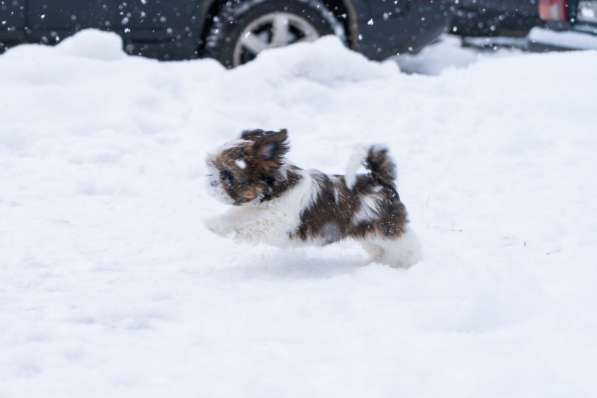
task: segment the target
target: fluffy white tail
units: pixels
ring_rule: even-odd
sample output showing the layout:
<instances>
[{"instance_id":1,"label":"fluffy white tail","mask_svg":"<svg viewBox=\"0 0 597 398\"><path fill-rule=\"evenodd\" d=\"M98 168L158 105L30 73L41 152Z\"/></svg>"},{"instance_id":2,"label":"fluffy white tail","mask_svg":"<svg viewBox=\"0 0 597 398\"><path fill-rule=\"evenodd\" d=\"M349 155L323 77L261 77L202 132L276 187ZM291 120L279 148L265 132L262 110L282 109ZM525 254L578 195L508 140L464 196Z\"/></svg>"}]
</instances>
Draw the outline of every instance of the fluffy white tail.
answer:
<instances>
[{"instance_id":1,"label":"fluffy white tail","mask_svg":"<svg viewBox=\"0 0 597 398\"><path fill-rule=\"evenodd\" d=\"M345 179L346 177L346 183L349 189L353 188L356 182L360 169L364 168L370 173L372 177L389 186L395 187L396 171L396 167L392 158L390 157L388 148L384 145L375 144L370 146L356 145L347 165Z\"/></svg>"}]
</instances>

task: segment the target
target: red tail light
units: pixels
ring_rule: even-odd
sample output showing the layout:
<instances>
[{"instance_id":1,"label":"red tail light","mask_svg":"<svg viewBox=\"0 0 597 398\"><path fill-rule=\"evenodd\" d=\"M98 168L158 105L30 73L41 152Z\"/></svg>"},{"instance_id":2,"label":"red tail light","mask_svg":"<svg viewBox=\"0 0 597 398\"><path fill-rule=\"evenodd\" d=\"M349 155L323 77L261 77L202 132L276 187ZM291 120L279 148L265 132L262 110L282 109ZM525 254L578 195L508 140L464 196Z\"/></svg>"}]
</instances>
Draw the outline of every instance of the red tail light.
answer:
<instances>
[{"instance_id":1,"label":"red tail light","mask_svg":"<svg viewBox=\"0 0 597 398\"><path fill-rule=\"evenodd\" d=\"M539 13L542 20L549 21L568 21L567 0L540 0L539 5Z\"/></svg>"}]
</instances>

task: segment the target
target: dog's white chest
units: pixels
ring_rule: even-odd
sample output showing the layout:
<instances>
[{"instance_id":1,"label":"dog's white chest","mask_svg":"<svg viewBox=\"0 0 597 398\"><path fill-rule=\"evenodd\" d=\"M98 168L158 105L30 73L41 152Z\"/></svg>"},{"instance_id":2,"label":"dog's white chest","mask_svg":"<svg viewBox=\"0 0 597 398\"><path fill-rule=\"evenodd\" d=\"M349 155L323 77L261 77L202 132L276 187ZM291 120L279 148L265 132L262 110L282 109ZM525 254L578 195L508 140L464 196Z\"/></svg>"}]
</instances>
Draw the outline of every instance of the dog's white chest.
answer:
<instances>
[{"instance_id":1,"label":"dog's white chest","mask_svg":"<svg viewBox=\"0 0 597 398\"><path fill-rule=\"evenodd\" d=\"M221 235L248 242L263 243L279 246L288 246L289 242L295 242L291 238L300 226L302 212L311 205L317 196L316 185L308 173L303 173L300 182L282 196L272 201L230 210L223 215L209 222L211 230Z\"/></svg>"}]
</instances>

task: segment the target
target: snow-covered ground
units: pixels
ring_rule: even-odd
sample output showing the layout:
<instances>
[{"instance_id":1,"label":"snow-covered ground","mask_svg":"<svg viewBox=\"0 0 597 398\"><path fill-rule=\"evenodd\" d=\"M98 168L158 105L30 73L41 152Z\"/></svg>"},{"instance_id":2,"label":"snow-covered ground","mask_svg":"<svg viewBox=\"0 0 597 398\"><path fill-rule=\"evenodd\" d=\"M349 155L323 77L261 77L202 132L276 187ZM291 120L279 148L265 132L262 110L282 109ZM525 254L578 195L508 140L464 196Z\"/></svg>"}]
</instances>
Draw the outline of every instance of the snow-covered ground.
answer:
<instances>
[{"instance_id":1,"label":"snow-covered ground","mask_svg":"<svg viewBox=\"0 0 597 398\"><path fill-rule=\"evenodd\" d=\"M0 397L372 397L594 397L597 393L597 251L597 185L595 181L597 141L597 51L533 55L514 53L504 57L461 58L442 47L446 57L426 53L433 77L400 73L394 63L372 63L342 48L334 38L266 53L253 63L229 72L211 60L165 63L122 55L118 39L108 34L84 32L55 48L21 45L0 57ZM201 220L223 209L203 191L205 152L250 127L289 128L292 142L291 160L304 167L341 173L354 143L381 142L389 144L399 163L399 190L424 245L425 260L407 272L367 262L365 253L349 242L328 247L286 250L238 245L208 233Z\"/></svg>"}]
</instances>

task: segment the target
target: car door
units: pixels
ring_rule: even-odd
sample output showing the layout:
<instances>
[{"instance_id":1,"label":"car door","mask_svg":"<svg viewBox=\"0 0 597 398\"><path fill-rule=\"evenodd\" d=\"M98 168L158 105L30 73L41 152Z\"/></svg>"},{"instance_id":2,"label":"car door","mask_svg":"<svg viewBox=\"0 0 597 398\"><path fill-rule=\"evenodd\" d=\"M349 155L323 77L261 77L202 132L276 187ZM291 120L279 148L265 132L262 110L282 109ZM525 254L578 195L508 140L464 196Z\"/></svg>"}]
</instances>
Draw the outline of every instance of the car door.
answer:
<instances>
[{"instance_id":1,"label":"car door","mask_svg":"<svg viewBox=\"0 0 597 398\"><path fill-rule=\"evenodd\" d=\"M2 47L2 43L9 44L24 41L25 25L25 0L0 0L0 47Z\"/></svg>"},{"instance_id":2,"label":"car door","mask_svg":"<svg viewBox=\"0 0 597 398\"><path fill-rule=\"evenodd\" d=\"M127 52L169 58L170 56L177 57L174 52L185 43L194 40L196 45L198 6L202 4L200 0L133 0L127 1L115 0L28 0L28 8L26 12L27 26L31 41L53 44L68 36L86 28L94 28L114 32L122 36ZM140 50L150 45L154 47L160 43L168 43L169 48L175 48L171 51L163 49L160 54Z\"/></svg>"},{"instance_id":3,"label":"car door","mask_svg":"<svg viewBox=\"0 0 597 398\"><path fill-rule=\"evenodd\" d=\"M140 0L126 2L116 1L109 7L107 18L110 22L112 30L123 37L126 51L133 54L139 54L162 59L177 59L190 57L198 44L198 34L200 26L198 21L200 0Z\"/></svg>"},{"instance_id":4,"label":"car door","mask_svg":"<svg viewBox=\"0 0 597 398\"><path fill-rule=\"evenodd\" d=\"M109 18L113 25L113 30L124 35L125 39L130 39L134 41L161 41L170 40L182 32L188 31L193 28L192 19L197 13L199 0L139 0L125 2L115 1L113 6L109 10Z\"/></svg>"},{"instance_id":5,"label":"car door","mask_svg":"<svg viewBox=\"0 0 597 398\"><path fill-rule=\"evenodd\" d=\"M103 0L27 0L28 5L26 13L28 31L31 41L46 43L56 43L65 37L71 35L79 30L87 28L111 29L111 21L107 18L108 14L108 10L112 3L117 1Z\"/></svg>"}]
</instances>

